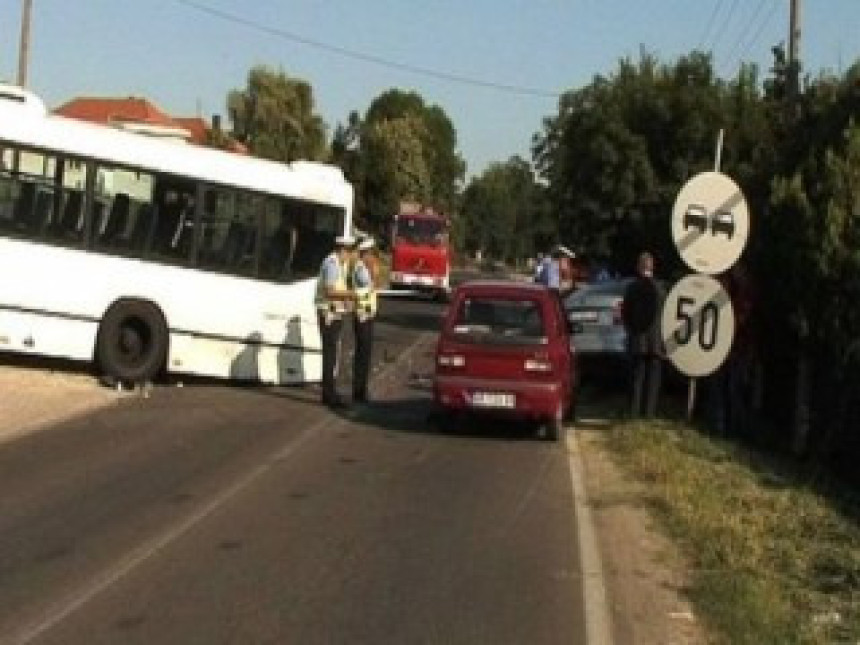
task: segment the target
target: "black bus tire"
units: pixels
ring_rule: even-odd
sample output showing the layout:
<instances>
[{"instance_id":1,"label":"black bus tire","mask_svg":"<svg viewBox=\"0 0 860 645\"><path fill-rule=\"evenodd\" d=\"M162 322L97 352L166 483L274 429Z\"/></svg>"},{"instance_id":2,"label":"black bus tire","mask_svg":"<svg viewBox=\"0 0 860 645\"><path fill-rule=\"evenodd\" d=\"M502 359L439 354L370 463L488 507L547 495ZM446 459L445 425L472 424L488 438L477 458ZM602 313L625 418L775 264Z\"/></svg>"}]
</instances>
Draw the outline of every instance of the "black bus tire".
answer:
<instances>
[{"instance_id":1,"label":"black bus tire","mask_svg":"<svg viewBox=\"0 0 860 645\"><path fill-rule=\"evenodd\" d=\"M119 382L137 384L152 381L165 366L168 347L168 330L163 314L154 304L139 300L124 299L117 301L109 307L100 324L96 342L95 357L97 366L103 374Z\"/></svg>"}]
</instances>

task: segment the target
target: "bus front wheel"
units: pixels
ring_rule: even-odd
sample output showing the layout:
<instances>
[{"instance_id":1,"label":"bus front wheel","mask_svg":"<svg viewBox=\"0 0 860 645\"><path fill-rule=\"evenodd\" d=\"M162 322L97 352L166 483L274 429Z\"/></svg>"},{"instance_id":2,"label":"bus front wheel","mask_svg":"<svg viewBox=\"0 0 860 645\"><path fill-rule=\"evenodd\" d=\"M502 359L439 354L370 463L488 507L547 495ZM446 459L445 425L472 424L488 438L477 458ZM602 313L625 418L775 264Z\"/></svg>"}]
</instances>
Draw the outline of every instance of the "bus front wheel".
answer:
<instances>
[{"instance_id":1,"label":"bus front wheel","mask_svg":"<svg viewBox=\"0 0 860 645\"><path fill-rule=\"evenodd\" d=\"M163 315L154 304L137 300L119 300L108 309L100 324L95 351L97 365L103 374L119 382L128 383L144 383L152 380L165 365L168 345L168 331Z\"/></svg>"}]
</instances>

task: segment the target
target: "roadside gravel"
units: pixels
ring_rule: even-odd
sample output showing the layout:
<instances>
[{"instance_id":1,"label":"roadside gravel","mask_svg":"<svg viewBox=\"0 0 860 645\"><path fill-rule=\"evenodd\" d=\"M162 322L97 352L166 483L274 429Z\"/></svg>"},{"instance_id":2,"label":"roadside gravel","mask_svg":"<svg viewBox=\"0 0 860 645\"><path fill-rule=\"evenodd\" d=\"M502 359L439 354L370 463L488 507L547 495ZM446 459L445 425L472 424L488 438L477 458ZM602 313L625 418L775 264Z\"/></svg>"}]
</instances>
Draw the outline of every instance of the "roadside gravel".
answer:
<instances>
[{"instance_id":1,"label":"roadside gravel","mask_svg":"<svg viewBox=\"0 0 860 645\"><path fill-rule=\"evenodd\" d=\"M90 375L65 371L54 371L38 367L0 365L0 444L45 427L116 404L128 395L103 387Z\"/></svg>"}]
</instances>

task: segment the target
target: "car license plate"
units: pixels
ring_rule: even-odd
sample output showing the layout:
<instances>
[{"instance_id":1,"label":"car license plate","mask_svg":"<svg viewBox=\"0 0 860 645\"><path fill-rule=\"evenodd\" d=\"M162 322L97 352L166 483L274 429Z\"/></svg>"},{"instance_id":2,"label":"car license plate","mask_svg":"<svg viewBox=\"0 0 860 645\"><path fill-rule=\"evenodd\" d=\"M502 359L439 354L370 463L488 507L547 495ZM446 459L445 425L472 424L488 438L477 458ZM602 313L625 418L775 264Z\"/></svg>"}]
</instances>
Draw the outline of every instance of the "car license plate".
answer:
<instances>
[{"instance_id":1,"label":"car license plate","mask_svg":"<svg viewBox=\"0 0 860 645\"><path fill-rule=\"evenodd\" d=\"M515 407L515 398L513 394L504 393L474 392L471 398L471 403L472 407L511 409Z\"/></svg>"},{"instance_id":2,"label":"car license plate","mask_svg":"<svg viewBox=\"0 0 860 645\"><path fill-rule=\"evenodd\" d=\"M598 313L595 311L587 311L573 311L569 312L568 317L571 322L591 322L596 321L598 317Z\"/></svg>"}]
</instances>

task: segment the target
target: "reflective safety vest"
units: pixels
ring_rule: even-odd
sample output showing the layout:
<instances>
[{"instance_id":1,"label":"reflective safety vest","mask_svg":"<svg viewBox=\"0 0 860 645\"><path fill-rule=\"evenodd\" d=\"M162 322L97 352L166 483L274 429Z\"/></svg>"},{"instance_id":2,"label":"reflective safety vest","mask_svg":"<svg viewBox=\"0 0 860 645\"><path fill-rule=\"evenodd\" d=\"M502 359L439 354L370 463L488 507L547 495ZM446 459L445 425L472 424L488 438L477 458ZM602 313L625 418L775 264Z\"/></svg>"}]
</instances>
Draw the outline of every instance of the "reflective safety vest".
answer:
<instances>
[{"instance_id":1,"label":"reflective safety vest","mask_svg":"<svg viewBox=\"0 0 860 645\"><path fill-rule=\"evenodd\" d=\"M334 263L337 267L337 278L334 285L335 290L343 292L347 291L347 273L346 268L336 253L331 253L322 263L317 282L315 298L315 307L319 313L338 316L342 316L347 310L347 303L342 300L333 300L329 299L326 292L325 271L326 264Z\"/></svg>"},{"instance_id":2,"label":"reflective safety vest","mask_svg":"<svg viewBox=\"0 0 860 645\"><path fill-rule=\"evenodd\" d=\"M356 310L356 314L360 321L376 316L378 306L377 303L377 290L374 282L375 278L371 266L360 259L353 264L352 281L353 285L357 285L358 277L358 273L361 268L365 269L369 278L369 285L364 287L359 287L355 286L355 290L357 297Z\"/></svg>"}]
</instances>

